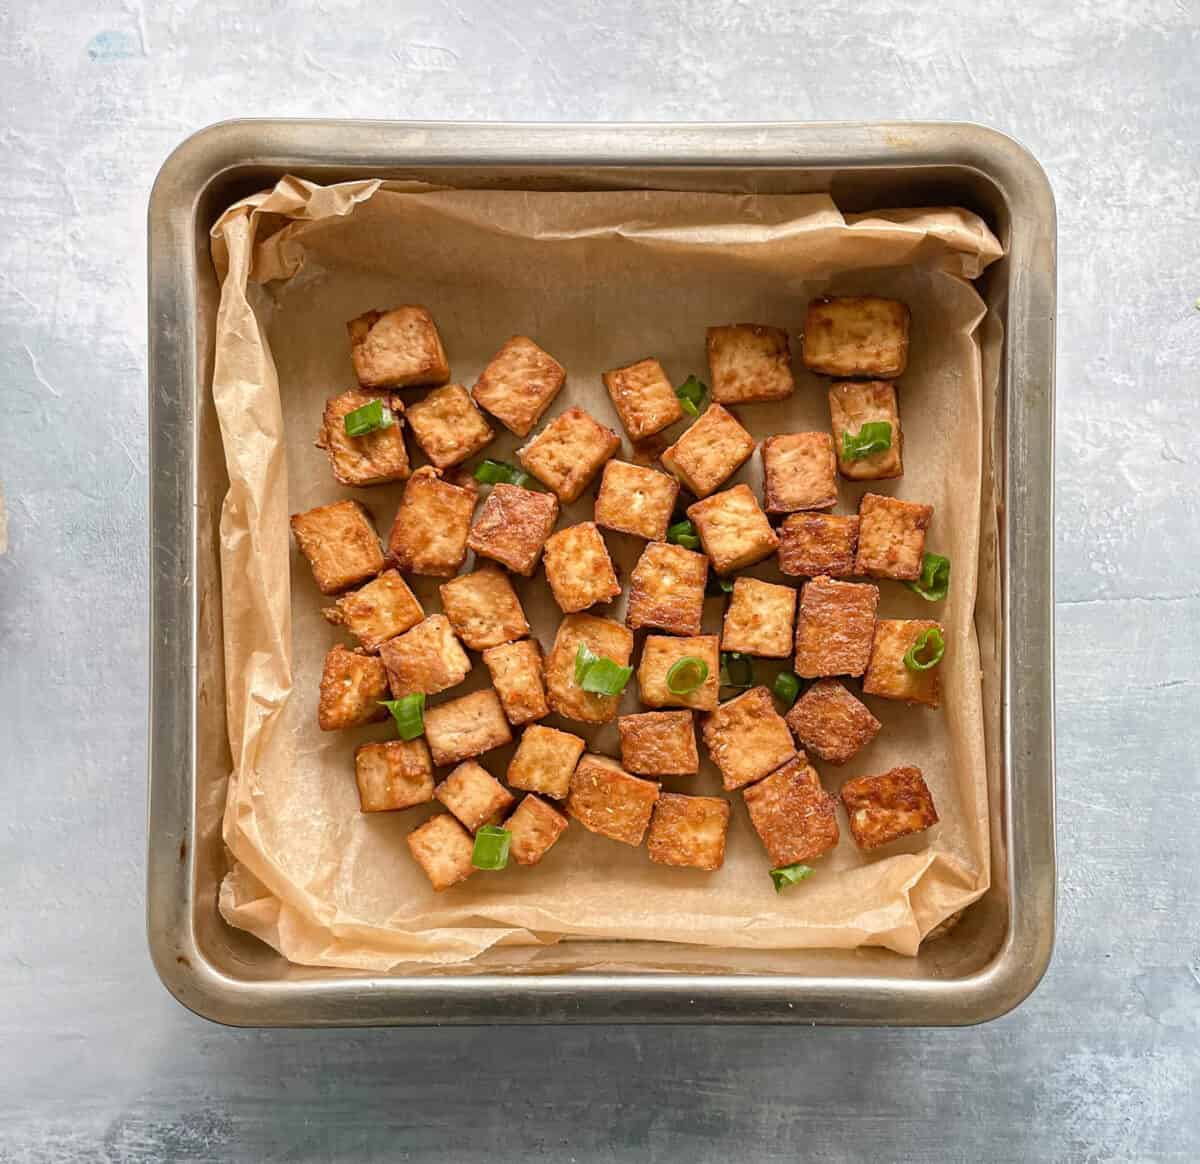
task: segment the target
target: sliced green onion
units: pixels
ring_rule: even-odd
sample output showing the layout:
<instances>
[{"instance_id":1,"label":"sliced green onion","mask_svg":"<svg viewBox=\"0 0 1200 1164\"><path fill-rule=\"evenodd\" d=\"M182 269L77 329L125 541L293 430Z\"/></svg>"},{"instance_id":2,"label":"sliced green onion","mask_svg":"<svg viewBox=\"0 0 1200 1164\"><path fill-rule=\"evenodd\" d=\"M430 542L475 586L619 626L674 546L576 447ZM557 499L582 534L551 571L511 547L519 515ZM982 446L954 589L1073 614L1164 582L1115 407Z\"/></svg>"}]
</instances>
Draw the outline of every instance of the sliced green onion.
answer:
<instances>
[{"instance_id":1,"label":"sliced green onion","mask_svg":"<svg viewBox=\"0 0 1200 1164\"><path fill-rule=\"evenodd\" d=\"M749 688L755 685L752 657L739 652L721 652L721 661L719 682L722 687Z\"/></svg>"},{"instance_id":2,"label":"sliced green onion","mask_svg":"<svg viewBox=\"0 0 1200 1164\"><path fill-rule=\"evenodd\" d=\"M346 414L344 418L344 430L349 437L357 437L388 428L394 423L393 411L384 405L382 399L376 398L365 405Z\"/></svg>"},{"instance_id":3,"label":"sliced green onion","mask_svg":"<svg viewBox=\"0 0 1200 1164\"><path fill-rule=\"evenodd\" d=\"M700 546L700 539L692 522L686 519L669 526L667 533L667 541L681 546L688 549L695 550Z\"/></svg>"},{"instance_id":4,"label":"sliced green onion","mask_svg":"<svg viewBox=\"0 0 1200 1164\"><path fill-rule=\"evenodd\" d=\"M843 432L841 459L850 461L863 458L874 453L885 451L892 446L892 425L885 421L874 421L864 423L856 435L847 431Z\"/></svg>"},{"instance_id":5,"label":"sliced green onion","mask_svg":"<svg viewBox=\"0 0 1200 1164\"><path fill-rule=\"evenodd\" d=\"M595 694L614 696L621 695L633 672L632 666L622 666L609 658L595 654L587 645L582 643L578 646L575 662L575 682L582 690Z\"/></svg>"},{"instance_id":6,"label":"sliced green onion","mask_svg":"<svg viewBox=\"0 0 1200 1164\"><path fill-rule=\"evenodd\" d=\"M707 386L693 375L689 375L686 381L674 391L683 409L688 415L695 417L699 416L700 408L708 392Z\"/></svg>"},{"instance_id":7,"label":"sliced green onion","mask_svg":"<svg viewBox=\"0 0 1200 1164\"><path fill-rule=\"evenodd\" d=\"M905 667L912 671L921 672L929 670L942 661L945 650L945 642L942 633L938 627L930 627L920 634L906 653L903 660Z\"/></svg>"},{"instance_id":8,"label":"sliced green onion","mask_svg":"<svg viewBox=\"0 0 1200 1164\"><path fill-rule=\"evenodd\" d=\"M732 593L734 586L734 579L721 577L710 571L706 584L706 593L712 596Z\"/></svg>"},{"instance_id":9,"label":"sliced green onion","mask_svg":"<svg viewBox=\"0 0 1200 1164\"><path fill-rule=\"evenodd\" d=\"M776 677L773 686L773 692L778 699L790 707L795 703L800 691L801 681L793 672L780 672Z\"/></svg>"},{"instance_id":10,"label":"sliced green onion","mask_svg":"<svg viewBox=\"0 0 1200 1164\"><path fill-rule=\"evenodd\" d=\"M507 866L511 843L511 831L502 827L488 824L480 827L476 834L471 862L474 867L483 870L502 870Z\"/></svg>"},{"instance_id":11,"label":"sliced green onion","mask_svg":"<svg viewBox=\"0 0 1200 1164\"><path fill-rule=\"evenodd\" d=\"M530 474L508 463L486 459L476 469L473 475L476 481L487 484L505 483L522 487L526 487L532 479Z\"/></svg>"},{"instance_id":12,"label":"sliced green onion","mask_svg":"<svg viewBox=\"0 0 1200 1164\"><path fill-rule=\"evenodd\" d=\"M575 681L577 685L582 685L586 672L600 657L592 651L585 643L581 643L578 647L575 662Z\"/></svg>"},{"instance_id":13,"label":"sliced green onion","mask_svg":"<svg viewBox=\"0 0 1200 1164\"><path fill-rule=\"evenodd\" d=\"M770 874L777 893L790 886L798 883L812 876L815 870L806 865L797 863L790 865L771 869Z\"/></svg>"},{"instance_id":14,"label":"sliced green onion","mask_svg":"<svg viewBox=\"0 0 1200 1164\"><path fill-rule=\"evenodd\" d=\"M676 661L667 672L666 681L668 689L674 695L688 695L701 687L708 677L709 669L706 661L694 656L685 656Z\"/></svg>"},{"instance_id":15,"label":"sliced green onion","mask_svg":"<svg viewBox=\"0 0 1200 1164\"><path fill-rule=\"evenodd\" d=\"M919 580L909 581L905 584L912 590L928 601L942 601L947 597L950 581L950 560L944 556L927 552L923 554L921 574Z\"/></svg>"},{"instance_id":16,"label":"sliced green onion","mask_svg":"<svg viewBox=\"0 0 1200 1164\"><path fill-rule=\"evenodd\" d=\"M397 700L381 701L382 706L386 707L394 719L399 737L405 741L415 739L424 733L423 713L426 699L425 693L411 693Z\"/></svg>"}]
</instances>

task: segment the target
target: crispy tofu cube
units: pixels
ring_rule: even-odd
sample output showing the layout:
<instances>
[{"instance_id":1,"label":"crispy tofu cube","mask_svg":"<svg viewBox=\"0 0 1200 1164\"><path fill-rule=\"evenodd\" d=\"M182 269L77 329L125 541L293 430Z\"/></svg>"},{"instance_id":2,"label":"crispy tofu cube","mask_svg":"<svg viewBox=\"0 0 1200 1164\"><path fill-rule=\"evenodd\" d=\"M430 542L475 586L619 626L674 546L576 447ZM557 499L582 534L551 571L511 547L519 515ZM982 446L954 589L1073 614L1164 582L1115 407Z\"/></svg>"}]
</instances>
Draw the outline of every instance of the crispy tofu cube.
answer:
<instances>
[{"instance_id":1,"label":"crispy tofu cube","mask_svg":"<svg viewBox=\"0 0 1200 1164\"><path fill-rule=\"evenodd\" d=\"M341 484L352 487L368 486L406 479L411 471L403 436L403 404L388 393L368 393L350 390L327 400L316 445L327 452L334 477ZM345 417L350 413L369 404L378 398L393 415L393 423L387 427L358 437L348 436L345 427Z\"/></svg>"},{"instance_id":2,"label":"crispy tofu cube","mask_svg":"<svg viewBox=\"0 0 1200 1164\"><path fill-rule=\"evenodd\" d=\"M540 645L536 640L524 639L519 641L506 643L484 650L482 656L510 724L516 726L545 717L550 711L545 692L543 659Z\"/></svg>"},{"instance_id":3,"label":"crispy tofu cube","mask_svg":"<svg viewBox=\"0 0 1200 1164\"><path fill-rule=\"evenodd\" d=\"M632 773L649 776L680 775L695 775L700 768L692 711L657 711L621 716L618 720L623 766Z\"/></svg>"},{"instance_id":4,"label":"crispy tofu cube","mask_svg":"<svg viewBox=\"0 0 1200 1164\"><path fill-rule=\"evenodd\" d=\"M834 765L843 765L875 738L882 726L868 708L839 682L828 677L814 683L786 714L785 719L797 740L807 751Z\"/></svg>"},{"instance_id":5,"label":"crispy tofu cube","mask_svg":"<svg viewBox=\"0 0 1200 1164\"><path fill-rule=\"evenodd\" d=\"M665 538L679 490L678 484L673 478L652 469L612 459L605 467L594 511L595 522L604 528L654 541L661 541Z\"/></svg>"},{"instance_id":6,"label":"crispy tofu cube","mask_svg":"<svg viewBox=\"0 0 1200 1164\"><path fill-rule=\"evenodd\" d=\"M900 301L876 297L839 297L815 299L808 304L803 343L803 359L806 367L815 372L837 377L896 378L904 372L907 360L910 315L908 307Z\"/></svg>"},{"instance_id":7,"label":"crispy tofu cube","mask_svg":"<svg viewBox=\"0 0 1200 1164\"><path fill-rule=\"evenodd\" d=\"M662 792L655 806L647 841L649 859L655 863L714 871L722 867L730 815L730 802L718 797L692 796Z\"/></svg>"},{"instance_id":8,"label":"crispy tofu cube","mask_svg":"<svg viewBox=\"0 0 1200 1164\"><path fill-rule=\"evenodd\" d=\"M725 790L731 791L762 778L794 757L795 749L791 734L782 716L777 712L769 690L759 685L722 704L702 722L702 735L711 758L721 773Z\"/></svg>"},{"instance_id":9,"label":"crispy tofu cube","mask_svg":"<svg viewBox=\"0 0 1200 1164\"><path fill-rule=\"evenodd\" d=\"M714 710L718 705L720 661L718 635L682 637L650 635L646 638L637 675L640 698L645 705L654 708L666 706L686 707L706 711ZM700 659L708 669L706 678L700 686L688 694L675 694L668 687L667 673L679 660L690 657Z\"/></svg>"},{"instance_id":10,"label":"crispy tofu cube","mask_svg":"<svg viewBox=\"0 0 1200 1164\"><path fill-rule=\"evenodd\" d=\"M580 408L572 407L557 416L536 436L516 453L524 468L554 492L564 505L574 502L599 470L620 449L620 439L614 431L600 424Z\"/></svg>"},{"instance_id":11,"label":"crispy tofu cube","mask_svg":"<svg viewBox=\"0 0 1200 1164\"><path fill-rule=\"evenodd\" d=\"M378 657L356 650L350 650L340 644L333 647L326 655L319 690L318 721L321 731L332 731L385 719L388 713L380 702L389 699L387 675L383 664Z\"/></svg>"},{"instance_id":12,"label":"crispy tofu cube","mask_svg":"<svg viewBox=\"0 0 1200 1164\"><path fill-rule=\"evenodd\" d=\"M575 682L575 665L579 645L585 645L598 656L610 658L620 666L628 666L633 646L633 633L624 626L611 620L582 613L565 615L559 627L546 667L546 687L551 708L562 717L595 724L609 722L615 718L620 697L583 691Z\"/></svg>"},{"instance_id":13,"label":"crispy tofu cube","mask_svg":"<svg viewBox=\"0 0 1200 1164\"><path fill-rule=\"evenodd\" d=\"M499 420L515 435L525 438L564 385L566 374L563 366L527 336L515 336L506 342L485 368L472 390L476 403Z\"/></svg>"},{"instance_id":14,"label":"crispy tofu cube","mask_svg":"<svg viewBox=\"0 0 1200 1164\"><path fill-rule=\"evenodd\" d=\"M761 452L764 469L764 496L767 513L789 513L800 510L829 508L835 504L838 496L837 479L837 464L832 439L826 432L783 433L763 440Z\"/></svg>"},{"instance_id":15,"label":"crispy tofu cube","mask_svg":"<svg viewBox=\"0 0 1200 1164\"><path fill-rule=\"evenodd\" d=\"M408 631L381 644L379 648L380 657L387 670L388 682L394 698L415 693L435 694L461 683L471 671L471 662L456 637L449 619L444 614L433 614Z\"/></svg>"},{"instance_id":16,"label":"crispy tofu cube","mask_svg":"<svg viewBox=\"0 0 1200 1164\"><path fill-rule=\"evenodd\" d=\"M429 311L422 306L404 305L385 312L372 310L350 321L347 325L350 338L352 363L359 384L367 388L379 388L445 384L449 378L450 370L437 328Z\"/></svg>"},{"instance_id":17,"label":"crispy tofu cube","mask_svg":"<svg viewBox=\"0 0 1200 1164\"><path fill-rule=\"evenodd\" d=\"M868 493L861 498L859 538L856 560L856 573L877 577L904 580L914 580L920 577L927 531L933 515L933 507L881 495Z\"/></svg>"},{"instance_id":18,"label":"crispy tofu cube","mask_svg":"<svg viewBox=\"0 0 1200 1164\"><path fill-rule=\"evenodd\" d=\"M937 708L940 704L940 664L925 670L911 670L904 664L904 657L920 635L936 627L946 641L945 627L933 620L877 620L869 661L863 683L863 692L884 698Z\"/></svg>"},{"instance_id":19,"label":"crispy tofu cube","mask_svg":"<svg viewBox=\"0 0 1200 1164\"><path fill-rule=\"evenodd\" d=\"M707 329L707 345L713 400L722 403L743 403L780 400L790 396L794 389L788 335L783 329L753 324L740 324L711 327Z\"/></svg>"},{"instance_id":20,"label":"crispy tofu cube","mask_svg":"<svg viewBox=\"0 0 1200 1164\"><path fill-rule=\"evenodd\" d=\"M389 569L361 588L339 598L334 606L321 611L324 617L331 624L344 626L369 651L375 650L385 641L415 626L425 616L420 603L397 570Z\"/></svg>"},{"instance_id":21,"label":"crispy tofu cube","mask_svg":"<svg viewBox=\"0 0 1200 1164\"><path fill-rule=\"evenodd\" d=\"M574 734L536 724L527 727L523 733L507 772L508 783L513 787L561 800L567 798L572 774L586 747L585 741Z\"/></svg>"},{"instance_id":22,"label":"crispy tofu cube","mask_svg":"<svg viewBox=\"0 0 1200 1164\"><path fill-rule=\"evenodd\" d=\"M456 577L439 586L443 608L455 630L469 648L480 651L519 639L529 633L529 626L518 597L507 575L497 567L486 563L470 573Z\"/></svg>"},{"instance_id":23,"label":"crispy tofu cube","mask_svg":"<svg viewBox=\"0 0 1200 1164\"><path fill-rule=\"evenodd\" d=\"M859 777L848 781L842 788L841 797L847 812L851 833L859 849L873 849L905 836L923 831L938 823L939 818L930 792L919 769L914 767L896 767L880 775Z\"/></svg>"},{"instance_id":24,"label":"crispy tofu cube","mask_svg":"<svg viewBox=\"0 0 1200 1164\"><path fill-rule=\"evenodd\" d=\"M706 497L727 480L754 453L755 440L731 412L714 402L661 456L662 464L698 498Z\"/></svg>"},{"instance_id":25,"label":"crispy tofu cube","mask_svg":"<svg viewBox=\"0 0 1200 1164\"><path fill-rule=\"evenodd\" d=\"M723 575L752 565L769 556L778 547L778 538L750 488L744 484L740 484L692 504L687 510L687 516L695 526L704 550L716 572Z\"/></svg>"},{"instance_id":26,"label":"crispy tofu cube","mask_svg":"<svg viewBox=\"0 0 1200 1164\"><path fill-rule=\"evenodd\" d=\"M526 795L515 812L505 821L504 826L511 833L510 854L517 863L523 865L534 865L539 863L568 827L568 819L536 795Z\"/></svg>"},{"instance_id":27,"label":"crispy tofu cube","mask_svg":"<svg viewBox=\"0 0 1200 1164\"><path fill-rule=\"evenodd\" d=\"M407 417L416 442L434 466L442 470L458 464L491 443L495 434L462 385L450 384L431 391L423 400L408 406Z\"/></svg>"},{"instance_id":28,"label":"crispy tofu cube","mask_svg":"<svg viewBox=\"0 0 1200 1164\"><path fill-rule=\"evenodd\" d=\"M470 530L468 545L478 555L496 560L514 572L526 576L532 575L547 540L558 518L559 504L554 495L501 483L493 486Z\"/></svg>"},{"instance_id":29,"label":"crispy tofu cube","mask_svg":"<svg viewBox=\"0 0 1200 1164\"><path fill-rule=\"evenodd\" d=\"M498 696L492 689L484 689L448 701L426 709L424 714L425 734L436 766L455 764L511 742L512 735Z\"/></svg>"},{"instance_id":30,"label":"crispy tofu cube","mask_svg":"<svg viewBox=\"0 0 1200 1164\"><path fill-rule=\"evenodd\" d=\"M513 795L475 760L468 760L457 765L435 789L434 796L473 834L482 824L497 823L515 801Z\"/></svg>"},{"instance_id":31,"label":"crispy tofu cube","mask_svg":"<svg viewBox=\"0 0 1200 1164\"><path fill-rule=\"evenodd\" d=\"M793 588L740 576L736 581L725 613L721 641L721 650L769 658L786 658L792 653L796 592Z\"/></svg>"},{"instance_id":32,"label":"crispy tofu cube","mask_svg":"<svg viewBox=\"0 0 1200 1164\"><path fill-rule=\"evenodd\" d=\"M605 756L585 754L579 762L572 776L566 805L568 813L592 832L635 847L641 844L659 794L658 783L641 779L626 772L614 761Z\"/></svg>"},{"instance_id":33,"label":"crispy tofu cube","mask_svg":"<svg viewBox=\"0 0 1200 1164\"><path fill-rule=\"evenodd\" d=\"M701 628L708 563L703 555L671 543L653 542L645 547L632 572L630 591L626 614L626 624L633 629L655 628L682 635L697 635Z\"/></svg>"},{"instance_id":34,"label":"crispy tofu cube","mask_svg":"<svg viewBox=\"0 0 1200 1164\"><path fill-rule=\"evenodd\" d=\"M648 358L628 366L605 372L602 378L625 429L632 441L641 441L661 431L682 418L684 413L675 391L658 359Z\"/></svg>"},{"instance_id":35,"label":"crispy tofu cube","mask_svg":"<svg viewBox=\"0 0 1200 1164\"><path fill-rule=\"evenodd\" d=\"M444 890L466 879L475 871L472 862L474 843L472 837L452 815L446 813L434 816L409 834L406 839L412 855L426 874L435 890Z\"/></svg>"},{"instance_id":36,"label":"crispy tofu cube","mask_svg":"<svg viewBox=\"0 0 1200 1164\"><path fill-rule=\"evenodd\" d=\"M871 584L843 582L820 576L806 583L802 589L797 620L795 670L797 675L806 678L840 675L860 676L864 673L869 659L879 596L878 588Z\"/></svg>"},{"instance_id":37,"label":"crispy tofu cube","mask_svg":"<svg viewBox=\"0 0 1200 1164\"><path fill-rule=\"evenodd\" d=\"M829 393L832 433L840 471L845 478L856 480L872 480L902 477L902 435L895 387L890 381L843 381L832 384ZM850 460L842 457L843 439L846 434L857 437L864 424L871 422L885 422L891 425L891 446L887 449Z\"/></svg>"},{"instance_id":38,"label":"crispy tofu cube","mask_svg":"<svg viewBox=\"0 0 1200 1164\"><path fill-rule=\"evenodd\" d=\"M594 522L584 522L564 529L552 535L546 542L544 557L546 577L555 600L564 613L574 613L601 602L608 603L622 591L604 540Z\"/></svg>"},{"instance_id":39,"label":"crispy tofu cube","mask_svg":"<svg viewBox=\"0 0 1200 1164\"><path fill-rule=\"evenodd\" d=\"M835 797L825 792L816 773L802 755L793 759L761 781L745 789L743 793L751 821L776 868L814 859L835 847L839 839Z\"/></svg>"},{"instance_id":40,"label":"crispy tofu cube","mask_svg":"<svg viewBox=\"0 0 1200 1164\"><path fill-rule=\"evenodd\" d=\"M298 546L309 562L317 585L322 594L331 595L338 594L379 574L385 565L378 538L370 517L362 505L355 500L345 500L290 516L290 525Z\"/></svg>"},{"instance_id":41,"label":"crispy tofu cube","mask_svg":"<svg viewBox=\"0 0 1200 1164\"><path fill-rule=\"evenodd\" d=\"M414 574L450 577L457 573L465 558L469 531L476 498L474 491L443 481L439 470L425 466L415 471L407 483L390 532L388 549L390 556L400 570Z\"/></svg>"},{"instance_id":42,"label":"crispy tofu cube","mask_svg":"<svg viewBox=\"0 0 1200 1164\"><path fill-rule=\"evenodd\" d=\"M411 741L397 740L364 744L357 748L355 754L355 771L362 813L400 810L431 801L434 793L433 765L426 742L419 738Z\"/></svg>"},{"instance_id":43,"label":"crispy tofu cube","mask_svg":"<svg viewBox=\"0 0 1200 1164\"><path fill-rule=\"evenodd\" d=\"M786 575L813 577L824 575L835 578L850 577L854 572L860 523L858 516L798 513L786 517L779 531L780 543L778 553L780 571Z\"/></svg>"}]
</instances>

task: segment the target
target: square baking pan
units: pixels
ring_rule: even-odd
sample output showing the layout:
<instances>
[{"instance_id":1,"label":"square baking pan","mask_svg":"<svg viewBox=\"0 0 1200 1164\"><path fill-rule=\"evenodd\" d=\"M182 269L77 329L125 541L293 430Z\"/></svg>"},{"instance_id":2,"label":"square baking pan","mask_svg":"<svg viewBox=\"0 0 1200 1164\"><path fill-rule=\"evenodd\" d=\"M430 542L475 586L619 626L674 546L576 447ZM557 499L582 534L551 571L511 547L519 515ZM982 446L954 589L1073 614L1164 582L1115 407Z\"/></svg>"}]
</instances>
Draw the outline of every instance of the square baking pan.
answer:
<instances>
[{"instance_id":1,"label":"square baking pan","mask_svg":"<svg viewBox=\"0 0 1200 1164\"><path fill-rule=\"evenodd\" d=\"M1053 705L1053 403L1056 234L1054 199L1040 166L1022 147L997 132L966 124L882 123L727 125L495 125L312 121L239 121L212 126L184 142L162 166L149 204L149 349L151 480L151 693L149 757L148 937L163 984L185 1005L213 1021L254 1027L523 1022L764 1022L903 1025L968 1024L999 1016L1033 990L1052 956L1055 903ZM721 973L697 959L695 973L634 972L622 965L653 963L653 942L592 943L582 955L605 970L559 973L490 968L485 958L467 967L385 975L297 966L220 918L216 900L225 865L220 822L229 757L225 723L217 524L227 480L210 387L218 288L209 255L209 228L228 205L289 173L324 182L370 177L413 179L462 188L564 190L645 188L770 193L828 192L844 213L899 206L961 205L983 216L1007 253L975 283L989 308L988 326L1003 329L997 396L985 419L985 481L976 623L983 658L995 660L1000 680L983 686L991 811L992 888L944 933L929 936L915 959L876 949L720 952Z\"/></svg>"}]
</instances>

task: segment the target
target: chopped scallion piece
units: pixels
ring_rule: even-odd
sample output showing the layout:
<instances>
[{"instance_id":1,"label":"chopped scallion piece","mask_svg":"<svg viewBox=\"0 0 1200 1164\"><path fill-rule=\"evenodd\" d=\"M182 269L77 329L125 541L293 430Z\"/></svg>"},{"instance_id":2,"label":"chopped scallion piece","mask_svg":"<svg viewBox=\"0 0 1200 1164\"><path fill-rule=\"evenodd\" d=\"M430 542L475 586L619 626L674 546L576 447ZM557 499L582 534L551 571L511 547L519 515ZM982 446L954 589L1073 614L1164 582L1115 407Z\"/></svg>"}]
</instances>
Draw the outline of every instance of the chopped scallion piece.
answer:
<instances>
[{"instance_id":1,"label":"chopped scallion piece","mask_svg":"<svg viewBox=\"0 0 1200 1164\"><path fill-rule=\"evenodd\" d=\"M951 564L948 557L927 552L923 554L921 574L919 579L905 583L909 588L928 601L942 601L947 597L950 581L950 572Z\"/></svg>"},{"instance_id":2,"label":"chopped scallion piece","mask_svg":"<svg viewBox=\"0 0 1200 1164\"><path fill-rule=\"evenodd\" d=\"M412 740L424 734L423 714L426 697L424 693L410 693L397 700L381 701L391 714L396 724L398 734L402 740Z\"/></svg>"},{"instance_id":3,"label":"chopped scallion piece","mask_svg":"<svg viewBox=\"0 0 1200 1164\"><path fill-rule=\"evenodd\" d=\"M590 693L612 696L620 696L633 672L632 666L622 666L609 658L597 655L585 644L580 644L577 650L575 665L575 682L583 690Z\"/></svg>"},{"instance_id":4,"label":"chopped scallion piece","mask_svg":"<svg viewBox=\"0 0 1200 1164\"><path fill-rule=\"evenodd\" d=\"M695 550L700 546L700 539L692 522L686 519L669 526L667 533L667 541L681 546L688 549Z\"/></svg>"},{"instance_id":5,"label":"chopped scallion piece","mask_svg":"<svg viewBox=\"0 0 1200 1164\"><path fill-rule=\"evenodd\" d=\"M794 704L799 694L801 684L800 679L792 672L780 672L776 677L773 686L774 695L789 707Z\"/></svg>"},{"instance_id":6,"label":"chopped scallion piece","mask_svg":"<svg viewBox=\"0 0 1200 1164\"><path fill-rule=\"evenodd\" d=\"M499 826L487 824L480 827L476 834L472 856L472 866L482 870L502 870L507 866L511 843L511 831Z\"/></svg>"},{"instance_id":7,"label":"chopped scallion piece","mask_svg":"<svg viewBox=\"0 0 1200 1164\"><path fill-rule=\"evenodd\" d=\"M358 437L391 427L394 422L393 411L384 405L382 399L376 398L365 405L346 414L344 418L344 430L349 437Z\"/></svg>"},{"instance_id":8,"label":"chopped scallion piece","mask_svg":"<svg viewBox=\"0 0 1200 1164\"><path fill-rule=\"evenodd\" d=\"M706 593L713 596L732 593L734 586L734 580L731 578L723 578L710 571L706 585Z\"/></svg>"},{"instance_id":9,"label":"chopped scallion piece","mask_svg":"<svg viewBox=\"0 0 1200 1164\"><path fill-rule=\"evenodd\" d=\"M510 464L489 459L485 459L476 469L473 475L476 481L487 484L505 483L522 487L526 487L531 480L530 474Z\"/></svg>"},{"instance_id":10,"label":"chopped scallion piece","mask_svg":"<svg viewBox=\"0 0 1200 1164\"><path fill-rule=\"evenodd\" d=\"M812 876L815 870L805 864L794 864L769 870L772 879L777 893L790 886L798 883Z\"/></svg>"},{"instance_id":11,"label":"chopped scallion piece","mask_svg":"<svg viewBox=\"0 0 1200 1164\"><path fill-rule=\"evenodd\" d=\"M945 650L945 642L941 630L936 627L930 627L921 633L913 643L904 656L904 665L910 670L920 672L929 670L942 661Z\"/></svg>"},{"instance_id":12,"label":"chopped scallion piece","mask_svg":"<svg viewBox=\"0 0 1200 1164\"><path fill-rule=\"evenodd\" d=\"M584 677L589 667L599 660L600 656L596 655L586 644L582 643L578 647L575 662L575 681L577 685L582 685Z\"/></svg>"},{"instance_id":13,"label":"chopped scallion piece","mask_svg":"<svg viewBox=\"0 0 1200 1164\"><path fill-rule=\"evenodd\" d=\"M842 450L842 460L855 460L863 458L874 453L885 451L892 446L892 425L885 421L871 421L863 424L857 434L843 431Z\"/></svg>"},{"instance_id":14,"label":"chopped scallion piece","mask_svg":"<svg viewBox=\"0 0 1200 1164\"><path fill-rule=\"evenodd\" d=\"M720 683L721 687L746 688L753 687L755 683L752 659L747 655L737 652L721 652Z\"/></svg>"},{"instance_id":15,"label":"chopped scallion piece","mask_svg":"<svg viewBox=\"0 0 1200 1164\"><path fill-rule=\"evenodd\" d=\"M667 672L666 681L668 689L674 695L687 695L699 689L707 679L709 672L708 664L696 656L685 656L676 661Z\"/></svg>"},{"instance_id":16,"label":"chopped scallion piece","mask_svg":"<svg viewBox=\"0 0 1200 1164\"><path fill-rule=\"evenodd\" d=\"M699 416L700 408L708 392L707 386L693 375L689 375L686 381L674 391L683 409L688 415L695 417Z\"/></svg>"}]
</instances>

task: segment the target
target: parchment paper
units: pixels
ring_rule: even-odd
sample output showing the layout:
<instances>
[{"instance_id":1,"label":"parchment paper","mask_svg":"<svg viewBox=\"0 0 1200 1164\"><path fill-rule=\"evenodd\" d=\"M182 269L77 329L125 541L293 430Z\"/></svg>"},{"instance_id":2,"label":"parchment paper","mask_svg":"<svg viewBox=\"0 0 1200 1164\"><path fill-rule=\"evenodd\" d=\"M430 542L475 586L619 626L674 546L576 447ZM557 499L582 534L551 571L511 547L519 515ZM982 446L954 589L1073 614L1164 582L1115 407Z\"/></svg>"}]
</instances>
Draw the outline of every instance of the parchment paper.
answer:
<instances>
[{"instance_id":1,"label":"parchment paper","mask_svg":"<svg viewBox=\"0 0 1200 1164\"><path fill-rule=\"evenodd\" d=\"M231 482L220 522L227 710L232 760L223 830L232 863L219 902L224 916L299 963L379 971L464 962L499 944L536 947L571 939L652 939L658 968L696 964L687 946L713 946L706 964L721 965L721 950L879 945L911 956L933 928L978 897L988 886L988 814L979 654L973 622L979 540L983 425L980 328L985 306L969 283L1002 249L981 219L961 209L893 210L845 218L826 195L759 196L651 191L580 193L439 190L369 181L322 188L291 177L228 210L213 229L213 256L222 285L213 384ZM323 605L306 562L289 544L288 514L351 495L364 501L385 538L402 486L350 491L336 484L314 440L325 398L354 384L344 322L370 308L425 303L437 319L456 380L470 386L499 345L513 333L530 334L568 368L568 384L544 419L575 403L622 431L600 380L601 371L655 354L677 384L693 371L706 380L705 327L719 322L761 322L789 328L796 352L806 301L824 292L896 295L912 308L911 363L899 386L906 475L876 489L936 506L927 546L953 560L953 587L945 607L931 607L898 583L883 581L880 617L941 617L949 631L939 712L869 698L884 727L877 740L844 768L816 765L831 793L850 777L916 763L932 788L942 823L873 856L857 852L841 816L842 841L804 885L777 896L740 795L735 794L725 865L717 874L656 866L645 853L572 827L540 866L477 875L446 892L434 894L403 840L434 806L389 814L360 814L353 774L354 746L391 736L390 724L322 734L314 715L323 656L343 635L319 616ZM828 430L826 381L799 370L793 399L736 410L757 439L779 431ZM560 617L540 573L516 584L536 635L548 649ZM619 756L615 724L596 729L552 718L544 722L584 735L594 750ZM720 779L707 761L699 777L666 779L666 789L717 795ZM609 533L605 538L625 580L643 543ZM854 512L867 485L841 481L838 512ZM591 518L594 489L565 511L559 526ZM426 612L439 610L435 579L415 579ZM509 460L519 440L503 432L485 454ZM478 656L470 679L435 702L487 684ZM503 779L512 748L484 755L484 765ZM722 602L706 603L705 632L719 631ZM758 455L732 480L761 484ZM630 682L621 712L637 710L636 682ZM772 563L750 573L782 581ZM623 618L624 598L599 613ZM780 668L759 663L760 682ZM627 965L614 945L609 962Z\"/></svg>"}]
</instances>

